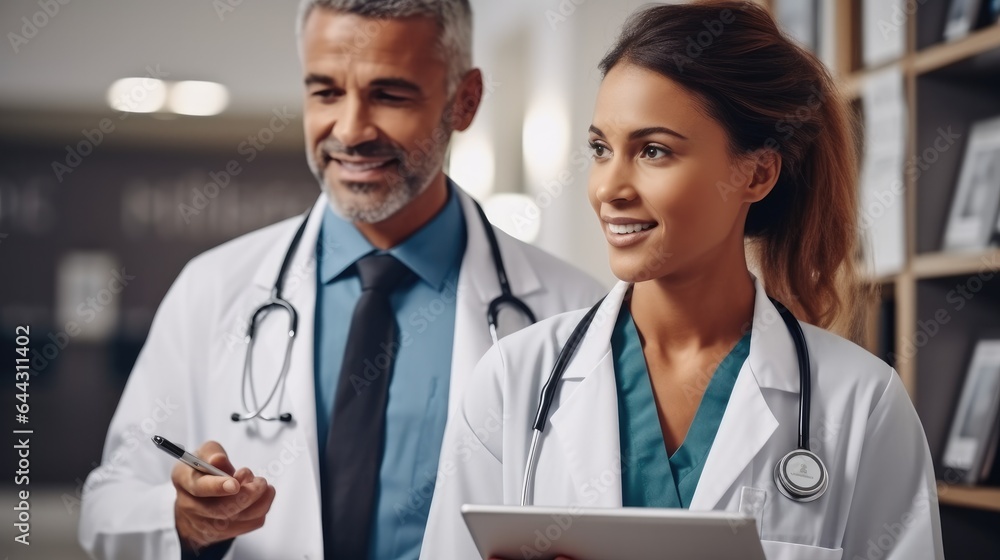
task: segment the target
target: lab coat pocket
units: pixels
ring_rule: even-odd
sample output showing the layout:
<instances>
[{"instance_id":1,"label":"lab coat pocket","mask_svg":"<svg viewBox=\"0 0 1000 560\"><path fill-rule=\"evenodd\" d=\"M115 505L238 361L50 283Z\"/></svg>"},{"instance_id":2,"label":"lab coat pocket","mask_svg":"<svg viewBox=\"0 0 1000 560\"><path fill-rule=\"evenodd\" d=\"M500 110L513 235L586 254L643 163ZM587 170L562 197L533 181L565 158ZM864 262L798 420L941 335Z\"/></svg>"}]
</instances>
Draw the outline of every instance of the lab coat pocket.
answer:
<instances>
[{"instance_id":1,"label":"lab coat pocket","mask_svg":"<svg viewBox=\"0 0 1000 560\"><path fill-rule=\"evenodd\" d=\"M767 560L841 560L843 555L843 548L833 549L786 542L763 540L761 542Z\"/></svg>"}]
</instances>

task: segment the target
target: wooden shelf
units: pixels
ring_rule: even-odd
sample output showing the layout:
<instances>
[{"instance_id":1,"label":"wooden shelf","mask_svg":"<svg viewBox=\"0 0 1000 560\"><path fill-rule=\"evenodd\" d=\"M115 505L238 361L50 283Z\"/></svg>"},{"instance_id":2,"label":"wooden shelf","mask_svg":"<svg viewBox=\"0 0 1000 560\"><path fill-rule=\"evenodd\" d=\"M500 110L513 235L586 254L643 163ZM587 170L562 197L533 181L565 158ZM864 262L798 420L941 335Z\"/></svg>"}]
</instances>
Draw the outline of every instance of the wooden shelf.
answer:
<instances>
[{"instance_id":1,"label":"wooden shelf","mask_svg":"<svg viewBox=\"0 0 1000 560\"><path fill-rule=\"evenodd\" d=\"M939 481L938 486L939 503L946 505L966 507L995 511L1000 511L1000 488L988 487L980 487L953 485L949 485Z\"/></svg>"},{"instance_id":2,"label":"wooden shelf","mask_svg":"<svg viewBox=\"0 0 1000 560\"><path fill-rule=\"evenodd\" d=\"M952 42L938 44L918 52L910 60L910 65L914 73L921 74L940 69L949 65L993 49L1000 49L1000 25L994 25L983 29L975 31L965 38Z\"/></svg>"},{"instance_id":3,"label":"wooden shelf","mask_svg":"<svg viewBox=\"0 0 1000 560\"><path fill-rule=\"evenodd\" d=\"M965 252L951 252L931 253L919 255L913 258L911 265L911 271L916 278L933 278L953 276L959 276L984 272L1000 272L1000 249L993 248L988 250L963 253Z\"/></svg>"},{"instance_id":4,"label":"wooden shelf","mask_svg":"<svg viewBox=\"0 0 1000 560\"><path fill-rule=\"evenodd\" d=\"M921 176L904 174L905 197L903 234L907 254L901 270L894 274L875 275L862 272L862 282L882 290L882 302L891 299L892 305L868 316L867 349L891 352L900 376L921 418L932 449L941 447L952 419L950 407L962 384L961 354L982 328L999 328L996 278L989 289L991 296L957 313L948 313L947 327L927 327L949 332L937 338L923 330L936 315L951 286L943 279L1000 273L1000 247L966 252L938 252L934 232L945 228L954 178L960 165L960 149L941 155L934 170ZM914 161L935 139L931 132L939 126L956 125L990 117L1000 111L994 92L1000 87L1000 23L976 30L960 40L935 42L952 0L920 0L920 9L906 12L906 46L897 59L871 67L861 67L864 3L883 0L829 0L835 3L835 19L832 23L835 50L832 71L843 95L856 108L873 76L890 66L902 73L905 101L905 161ZM974 519L1000 511L1000 488L965 486L940 482L938 489L941 506L968 508L976 513ZM954 542L962 532L953 526L944 538L956 551L972 545ZM892 336L892 341L879 340L880 336ZM918 344L926 336L928 344Z\"/></svg>"}]
</instances>

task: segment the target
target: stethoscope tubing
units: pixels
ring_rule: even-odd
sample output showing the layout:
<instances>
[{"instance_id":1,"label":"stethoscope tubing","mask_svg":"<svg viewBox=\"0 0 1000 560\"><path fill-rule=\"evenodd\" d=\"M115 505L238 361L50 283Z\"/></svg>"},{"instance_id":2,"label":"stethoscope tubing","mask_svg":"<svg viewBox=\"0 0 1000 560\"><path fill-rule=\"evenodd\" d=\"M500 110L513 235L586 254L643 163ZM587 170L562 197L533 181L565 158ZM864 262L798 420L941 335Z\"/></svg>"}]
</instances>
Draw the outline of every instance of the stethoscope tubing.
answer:
<instances>
[{"instance_id":1,"label":"stethoscope tubing","mask_svg":"<svg viewBox=\"0 0 1000 560\"><path fill-rule=\"evenodd\" d=\"M542 388L532 430L532 437L523 477L520 502L523 507L530 504L529 500L533 487L537 453L557 387L605 298L601 298L579 321L559 353L548 378ZM819 457L809 449L809 427L811 392L811 369L808 348L801 325L791 312L778 300L770 298L786 326L795 346L800 381L797 448L817 463L821 473L821 481L816 491L807 495L801 495L784 486L776 473L775 481L784 496L797 501L809 501L817 499L826 490L828 477L825 467Z\"/></svg>"},{"instance_id":2,"label":"stethoscope tubing","mask_svg":"<svg viewBox=\"0 0 1000 560\"><path fill-rule=\"evenodd\" d=\"M278 393L279 387L283 388L290 367L291 351L297 329L298 315L293 305L282 297L282 293L284 278L307 226L311 209L303 217L286 251L270 294L269 299L255 309L251 315L245 338L247 346L241 386L241 399L245 413L232 413L231 418L234 422L258 419L269 421L279 420L283 422L289 422L293 419L290 413L282 413L275 417L267 416L263 412L270 404ZM263 403L258 406L255 389L253 385L252 359L253 341L258 316L275 306L289 312L290 320L287 345L281 370L273 388ZM496 343L499 309L504 305L510 305L526 316L532 324L537 322L536 316L525 302L513 294L509 281L496 235L483 209L477 202L473 201L474 207L484 229L495 269L500 291L500 295L492 300L487 307L487 320L492 340ZM252 406L247 405L247 392L248 387Z\"/></svg>"}]
</instances>

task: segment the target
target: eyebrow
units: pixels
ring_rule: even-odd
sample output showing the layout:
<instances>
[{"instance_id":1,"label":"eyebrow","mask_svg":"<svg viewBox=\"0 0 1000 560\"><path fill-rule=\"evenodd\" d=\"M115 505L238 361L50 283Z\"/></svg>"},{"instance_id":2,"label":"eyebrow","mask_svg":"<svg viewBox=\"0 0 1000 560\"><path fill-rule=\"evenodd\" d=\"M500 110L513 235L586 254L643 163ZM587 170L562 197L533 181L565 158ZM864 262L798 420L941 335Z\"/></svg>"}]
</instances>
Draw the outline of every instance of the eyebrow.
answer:
<instances>
[{"instance_id":1,"label":"eyebrow","mask_svg":"<svg viewBox=\"0 0 1000 560\"><path fill-rule=\"evenodd\" d=\"M373 87L378 87L400 89L406 90L418 94L422 93L421 87L412 81L403 78L395 77L390 77L386 78L379 78L372 81L369 85ZM327 86L335 86L335 80L328 76L312 73L305 77L305 85L308 86L316 84Z\"/></svg>"},{"instance_id":2,"label":"eyebrow","mask_svg":"<svg viewBox=\"0 0 1000 560\"><path fill-rule=\"evenodd\" d=\"M334 85L334 80L327 76L320 75L320 74L311 73L306 76L304 81L306 86L308 86L316 84L330 86Z\"/></svg>"},{"instance_id":3,"label":"eyebrow","mask_svg":"<svg viewBox=\"0 0 1000 560\"><path fill-rule=\"evenodd\" d=\"M669 128L660 126L654 126L652 127L646 127L632 131L629 135L629 140L633 140L656 134L666 134L677 137L682 140L688 140L688 138L681 134ZM602 137L607 137L600 129L593 125L591 125L589 129L591 132Z\"/></svg>"}]
</instances>

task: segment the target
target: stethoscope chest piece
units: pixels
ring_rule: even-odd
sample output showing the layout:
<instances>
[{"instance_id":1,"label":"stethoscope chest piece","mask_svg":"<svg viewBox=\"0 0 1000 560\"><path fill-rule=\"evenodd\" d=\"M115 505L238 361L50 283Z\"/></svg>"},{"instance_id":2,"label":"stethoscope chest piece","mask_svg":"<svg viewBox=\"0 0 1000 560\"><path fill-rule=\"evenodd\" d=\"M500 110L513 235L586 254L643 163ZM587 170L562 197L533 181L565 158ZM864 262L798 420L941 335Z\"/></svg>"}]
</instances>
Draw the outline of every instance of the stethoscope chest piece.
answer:
<instances>
[{"instance_id":1,"label":"stethoscope chest piece","mask_svg":"<svg viewBox=\"0 0 1000 560\"><path fill-rule=\"evenodd\" d=\"M795 449L784 456L775 466L774 477L777 488L783 495L792 500L802 502L809 502L817 499L824 494L828 486L828 473L824 464L815 453L805 449Z\"/></svg>"}]
</instances>

